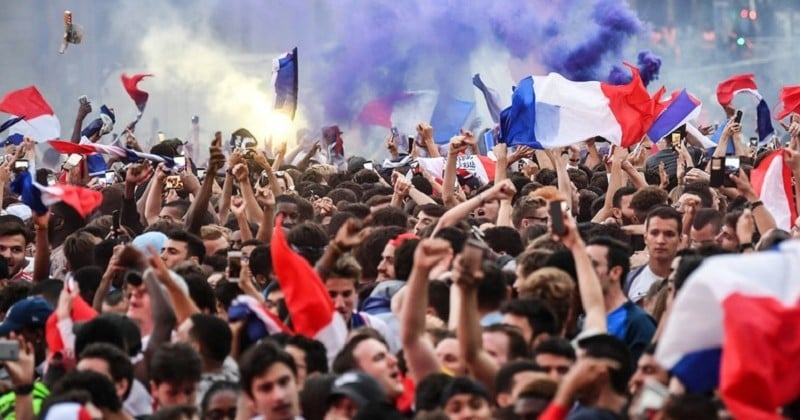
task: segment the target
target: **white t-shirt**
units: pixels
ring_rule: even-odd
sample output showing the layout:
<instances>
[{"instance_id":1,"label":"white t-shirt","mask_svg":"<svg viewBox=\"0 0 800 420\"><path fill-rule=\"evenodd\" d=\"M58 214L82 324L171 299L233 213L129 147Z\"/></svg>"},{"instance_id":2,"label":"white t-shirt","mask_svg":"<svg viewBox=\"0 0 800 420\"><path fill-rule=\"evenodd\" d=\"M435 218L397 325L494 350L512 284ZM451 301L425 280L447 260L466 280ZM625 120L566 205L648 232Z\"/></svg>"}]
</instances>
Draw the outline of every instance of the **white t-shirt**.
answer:
<instances>
[{"instance_id":1,"label":"white t-shirt","mask_svg":"<svg viewBox=\"0 0 800 420\"><path fill-rule=\"evenodd\" d=\"M637 304L642 299L643 299L649 290L653 283L663 280L662 278L654 274L648 265L646 265L639 275L634 279L629 290L628 296L630 300Z\"/></svg>"}]
</instances>

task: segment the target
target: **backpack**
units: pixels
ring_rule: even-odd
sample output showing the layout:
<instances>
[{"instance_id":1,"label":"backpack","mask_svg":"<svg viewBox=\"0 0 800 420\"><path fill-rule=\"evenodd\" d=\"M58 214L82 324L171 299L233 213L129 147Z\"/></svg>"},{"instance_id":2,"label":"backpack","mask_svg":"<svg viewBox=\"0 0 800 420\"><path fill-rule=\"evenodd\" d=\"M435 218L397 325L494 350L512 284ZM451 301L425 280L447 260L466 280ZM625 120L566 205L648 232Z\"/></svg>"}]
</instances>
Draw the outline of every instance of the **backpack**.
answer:
<instances>
[{"instance_id":1,"label":"backpack","mask_svg":"<svg viewBox=\"0 0 800 420\"><path fill-rule=\"evenodd\" d=\"M623 285L623 291L626 297L629 295L630 289L634 281L642 272L647 265L648 264L643 265L638 267L630 271L626 277L625 281Z\"/></svg>"}]
</instances>

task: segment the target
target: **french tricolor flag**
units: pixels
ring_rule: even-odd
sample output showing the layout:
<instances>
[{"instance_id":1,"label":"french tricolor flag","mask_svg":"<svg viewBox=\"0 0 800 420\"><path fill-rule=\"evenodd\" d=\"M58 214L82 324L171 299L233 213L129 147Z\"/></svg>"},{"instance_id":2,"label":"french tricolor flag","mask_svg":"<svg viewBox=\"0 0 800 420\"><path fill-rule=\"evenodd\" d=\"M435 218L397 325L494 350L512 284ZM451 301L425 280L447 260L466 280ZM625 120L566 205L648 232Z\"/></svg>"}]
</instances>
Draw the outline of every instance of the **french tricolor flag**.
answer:
<instances>
[{"instance_id":1,"label":"french tricolor flag","mask_svg":"<svg viewBox=\"0 0 800 420\"><path fill-rule=\"evenodd\" d=\"M366 104L356 119L360 124L375 125L388 128L396 127L402 135L415 135L418 123L429 122L434 129L434 138L437 144L446 143L464 127L475 106L474 102L461 100L432 90L419 90L393 93L377 99Z\"/></svg>"},{"instance_id":2,"label":"french tricolor flag","mask_svg":"<svg viewBox=\"0 0 800 420\"><path fill-rule=\"evenodd\" d=\"M275 100L273 110L281 112L285 114L293 120L295 116L298 100L298 92L299 88L298 81L299 76L298 67L298 51L296 47L291 51L273 60L272 77L272 82L275 92Z\"/></svg>"},{"instance_id":3,"label":"french tricolor flag","mask_svg":"<svg viewBox=\"0 0 800 420\"><path fill-rule=\"evenodd\" d=\"M694 119L701 113L701 104L699 100L691 95L690 96L685 89L678 92L673 93L672 97L666 101L664 110L658 116L653 124L647 132L648 137L653 141L656 142L681 126Z\"/></svg>"},{"instance_id":4,"label":"french tricolor flag","mask_svg":"<svg viewBox=\"0 0 800 420\"><path fill-rule=\"evenodd\" d=\"M138 111L136 119L130 123L126 128L133 132L145 109L149 97L149 93L138 88L138 83L143 79L147 77L152 77L152 74L136 74L129 76L123 73L121 76L121 80L125 91L134 102Z\"/></svg>"},{"instance_id":5,"label":"french tricolor flag","mask_svg":"<svg viewBox=\"0 0 800 420\"><path fill-rule=\"evenodd\" d=\"M253 297L246 295L240 295L233 300L228 311L228 317L231 322L244 321L245 332L250 340L254 342L271 335L281 333L291 334L290 329L276 316L270 312L259 302Z\"/></svg>"},{"instance_id":6,"label":"french tricolor flag","mask_svg":"<svg viewBox=\"0 0 800 420\"><path fill-rule=\"evenodd\" d=\"M282 225L283 216L279 215L276 219L271 248L271 252L274 268L286 305L291 317L294 333L300 335L318 340L326 346L329 364L333 360L346 342L348 331L343 318L335 309L325 286L317 273L306 260L291 249L286 239Z\"/></svg>"},{"instance_id":7,"label":"french tricolor flag","mask_svg":"<svg viewBox=\"0 0 800 420\"><path fill-rule=\"evenodd\" d=\"M752 169L750 176L754 190L774 218L778 228L790 231L797 216L795 201L794 188L792 182L792 173L790 168L784 164L784 150L778 150L772 152L760 161L758 165Z\"/></svg>"},{"instance_id":8,"label":"french tricolor flag","mask_svg":"<svg viewBox=\"0 0 800 420\"><path fill-rule=\"evenodd\" d=\"M726 406L735 419L780 419L778 408L800 397L800 334L796 334L800 321L800 281L796 278L800 270L800 241L784 241L778 250L744 255L717 256L707 259L691 276L677 295L656 352L657 361L677 376L690 393L708 392L718 386Z\"/></svg>"},{"instance_id":9,"label":"french tricolor flag","mask_svg":"<svg viewBox=\"0 0 800 420\"><path fill-rule=\"evenodd\" d=\"M756 108L757 122L757 131L760 143L766 142L774 132L774 129L771 122L770 110L768 105L758 90L753 74L741 74L733 76L719 84L717 88L717 97L718 101L723 108L728 107L731 103L736 95L740 93L748 93L755 97L759 102ZM724 127L723 124L711 139L718 140ZM732 151L732 144L728 149Z\"/></svg>"},{"instance_id":10,"label":"french tricolor flag","mask_svg":"<svg viewBox=\"0 0 800 420\"><path fill-rule=\"evenodd\" d=\"M568 146L596 136L601 136L618 146L627 147L639 142L653 123L660 108L656 100L649 95L642 82L637 69L626 63L634 75L630 84L618 86L596 81L582 82L571 81L554 72L546 76L534 76L523 79L516 88L512 96L512 105L501 112L500 137L510 145L524 145L539 149Z\"/></svg>"},{"instance_id":11,"label":"french tricolor flag","mask_svg":"<svg viewBox=\"0 0 800 420\"><path fill-rule=\"evenodd\" d=\"M74 209L84 219L102 203L102 193L91 189L78 186L64 184L52 186L44 186L33 181L28 171L23 171L16 176L10 187L13 192L19 195L22 202L28 206L36 213L40 215L47 213L49 206L58 202L62 202Z\"/></svg>"},{"instance_id":12,"label":"french tricolor flag","mask_svg":"<svg viewBox=\"0 0 800 420\"><path fill-rule=\"evenodd\" d=\"M21 117L23 120L17 122L10 128L10 132L30 137L38 142L59 138L61 129L59 121L52 109L35 86L31 86L7 93L0 101L0 111L13 115L13 118Z\"/></svg>"}]
</instances>

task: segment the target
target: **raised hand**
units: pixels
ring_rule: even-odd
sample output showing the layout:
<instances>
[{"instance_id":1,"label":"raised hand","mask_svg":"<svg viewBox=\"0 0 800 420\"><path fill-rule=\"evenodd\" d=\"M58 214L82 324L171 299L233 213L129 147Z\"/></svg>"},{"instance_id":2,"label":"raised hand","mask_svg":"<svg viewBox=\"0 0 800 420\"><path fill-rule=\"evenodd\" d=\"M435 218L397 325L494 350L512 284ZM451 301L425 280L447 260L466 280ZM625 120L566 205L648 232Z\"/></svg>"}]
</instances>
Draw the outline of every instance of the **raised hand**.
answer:
<instances>
[{"instance_id":1,"label":"raised hand","mask_svg":"<svg viewBox=\"0 0 800 420\"><path fill-rule=\"evenodd\" d=\"M516 189L513 183L510 179L506 179L501 182L495 185L487 191L488 195L487 200L504 200L511 199L516 193Z\"/></svg>"},{"instance_id":2,"label":"raised hand","mask_svg":"<svg viewBox=\"0 0 800 420\"><path fill-rule=\"evenodd\" d=\"M241 183L249 182L249 170L248 166L244 163L238 163L233 167L232 171L235 178Z\"/></svg>"},{"instance_id":3,"label":"raised hand","mask_svg":"<svg viewBox=\"0 0 800 420\"><path fill-rule=\"evenodd\" d=\"M231 196L231 203L230 208L233 213L237 218L245 216L246 205L243 198L239 196Z\"/></svg>"},{"instance_id":4,"label":"raised hand","mask_svg":"<svg viewBox=\"0 0 800 420\"><path fill-rule=\"evenodd\" d=\"M362 226L360 222L354 219L349 219L343 224L337 232L333 240L334 245L343 251L349 250L361 244L371 232L371 228Z\"/></svg>"},{"instance_id":5,"label":"raised hand","mask_svg":"<svg viewBox=\"0 0 800 420\"><path fill-rule=\"evenodd\" d=\"M139 185L146 181L151 175L150 169L151 169L150 165L148 161L144 161L143 163L132 164L126 171L125 182L127 184Z\"/></svg>"},{"instance_id":6,"label":"raised hand","mask_svg":"<svg viewBox=\"0 0 800 420\"><path fill-rule=\"evenodd\" d=\"M222 149L222 144L221 133L217 132L214 139L211 144L209 148L209 162L207 170L208 173L212 174L212 178L217 171L224 166L225 162L225 158Z\"/></svg>"},{"instance_id":7,"label":"raised hand","mask_svg":"<svg viewBox=\"0 0 800 420\"><path fill-rule=\"evenodd\" d=\"M449 242L443 239L435 238L430 238L421 240L415 251L413 264L415 269L426 271L430 271L435 266L452 255L452 248Z\"/></svg>"}]
</instances>

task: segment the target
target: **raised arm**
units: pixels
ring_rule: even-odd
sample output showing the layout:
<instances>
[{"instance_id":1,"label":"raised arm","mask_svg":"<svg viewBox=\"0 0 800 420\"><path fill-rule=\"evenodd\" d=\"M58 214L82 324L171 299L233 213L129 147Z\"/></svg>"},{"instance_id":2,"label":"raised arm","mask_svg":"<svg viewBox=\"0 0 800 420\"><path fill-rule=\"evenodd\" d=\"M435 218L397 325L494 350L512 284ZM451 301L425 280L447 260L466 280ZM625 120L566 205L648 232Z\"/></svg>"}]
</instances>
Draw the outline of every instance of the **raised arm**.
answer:
<instances>
[{"instance_id":1,"label":"raised arm","mask_svg":"<svg viewBox=\"0 0 800 420\"><path fill-rule=\"evenodd\" d=\"M79 104L78 110L72 132L70 140L73 143L80 143L81 137L82 125L84 120L86 116L90 114L92 110L91 103L87 101L87 102Z\"/></svg>"},{"instance_id":2,"label":"raised arm","mask_svg":"<svg viewBox=\"0 0 800 420\"><path fill-rule=\"evenodd\" d=\"M238 163L233 169L234 178L238 179L241 196L245 204L248 221L256 223L262 218L262 211L256 199L250 179L248 165L243 163Z\"/></svg>"},{"instance_id":3,"label":"raised arm","mask_svg":"<svg viewBox=\"0 0 800 420\"><path fill-rule=\"evenodd\" d=\"M452 279L461 297L457 333L460 353L464 359L466 366L474 377L488 387L491 393L494 389L494 381L499 367L493 359L482 347L482 331L478 314L478 298L477 294L478 284L483 278L483 271L471 272L462 254L458 255L453 264Z\"/></svg>"},{"instance_id":4,"label":"raised arm","mask_svg":"<svg viewBox=\"0 0 800 420\"><path fill-rule=\"evenodd\" d=\"M416 130L422 141L425 146L426 150L428 154L431 158L436 158L441 157L439 150L435 142L433 135L433 128L430 124L422 123L418 124Z\"/></svg>"},{"instance_id":5,"label":"raised arm","mask_svg":"<svg viewBox=\"0 0 800 420\"><path fill-rule=\"evenodd\" d=\"M432 344L425 336L425 326L426 312L428 305L428 283L430 270L443 259L448 257L452 252L450 245L447 241L440 239L425 239L420 242L415 251L413 266L406 288L405 304L402 309L400 316L400 334L405 359L411 376L417 383L430 374L440 372L440 366Z\"/></svg>"},{"instance_id":6,"label":"raised arm","mask_svg":"<svg viewBox=\"0 0 800 420\"><path fill-rule=\"evenodd\" d=\"M148 261L152 270L160 284L166 289L170 301L175 312L177 325L179 325L193 314L201 312L188 294L181 289L172 277L173 273L169 271L160 256L158 251L150 248Z\"/></svg>"},{"instance_id":7,"label":"raised arm","mask_svg":"<svg viewBox=\"0 0 800 420\"><path fill-rule=\"evenodd\" d=\"M613 206L613 197L619 189L626 185L626 178L622 168L622 163L627 152L622 148L615 148L614 152L610 157L611 164L610 167L610 173L609 186L605 196L604 205L591 221L597 223L601 223L609 217L613 216L612 210Z\"/></svg>"},{"instance_id":8,"label":"raised arm","mask_svg":"<svg viewBox=\"0 0 800 420\"><path fill-rule=\"evenodd\" d=\"M474 144L476 140L472 134L468 132L453 137L450 141L449 146L448 153L445 164L445 171L443 177L443 189L442 196L444 204L447 208L454 208L458 203L455 194L454 188L457 178L457 159L459 154L463 152Z\"/></svg>"},{"instance_id":9,"label":"raised arm","mask_svg":"<svg viewBox=\"0 0 800 420\"><path fill-rule=\"evenodd\" d=\"M145 207L145 218L149 226L157 221L162 207L162 194L164 181L167 176L166 170L163 163L157 166L147 194L147 199Z\"/></svg>"},{"instance_id":10,"label":"raised arm","mask_svg":"<svg viewBox=\"0 0 800 420\"><path fill-rule=\"evenodd\" d=\"M35 244L36 250L34 260L33 283L37 283L48 279L50 274L50 245L48 235L48 228L50 216L49 211L43 215L39 215L34 213L33 217L35 232Z\"/></svg>"},{"instance_id":11,"label":"raised arm","mask_svg":"<svg viewBox=\"0 0 800 420\"><path fill-rule=\"evenodd\" d=\"M214 181L214 176L207 176L204 180L200 191L193 204L187 213L184 227L187 232L198 234L208 207ZM221 143L220 139L215 139L212 143L209 150L209 162L207 170L209 174L214 174L225 164L225 158L222 152Z\"/></svg>"},{"instance_id":12,"label":"raised arm","mask_svg":"<svg viewBox=\"0 0 800 420\"><path fill-rule=\"evenodd\" d=\"M769 231L777 227L776 221L773 216L761 201L759 197L755 192L744 170L740 169L738 176L732 173L730 176L739 192L752 206L752 214L759 233L763 235Z\"/></svg>"},{"instance_id":13,"label":"raised arm","mask_svg":"<svg viewBox=\"0 0 800 420\"><path fill-rule=\"evenodd\" d=\"M120 211L120 224L129 228L137 234L141 233L144 229L137 207L135 199L135 190L137 186L145 182L151 176L149 163L146 162L142 164L133 164L127 170L125 178L125 188Z\"/></svg>"},{"instance_id":14,"label":"raised arm","mask_svg":"<svg viewBox=\"0 0 800 420\"><path fill-rule=\"evenodd\" d=\"M439 220L434 231L434 234L443 228L451 226L466 218L486 201L491 201L509 199L517 192L511 180L507 179L496 184L489 189L454 207L447 211Z\"/></svg>"},{"instance_id":15,"label":"raised arm","mask_svg":"<svg viewBox=\"0 0 800 420\"><path fill-rule=\"evenodd\" d=\"M585 314L584 331L590 331L594 333L603 333L607 332L606 313L601 285L594 268L593 264L586 251L586 247L582 239L572 216L565 211L563 221L566 233L558 238L571 252L573 256L578 280L578 289Z\"/></svg>"},{"instance_id":16,"label":"raised arm","mask_svg":"<svg viewBox=\"0 0 800 420\"><path fill-rule=\"evenodd\" d=\"M269 189L260 190L257 198L263 206L262 217L260 225L256 235L256 239L265 243L269 243L271 239L275 214L276 202L273 192Z\"/></svg>"}]
</instances>

